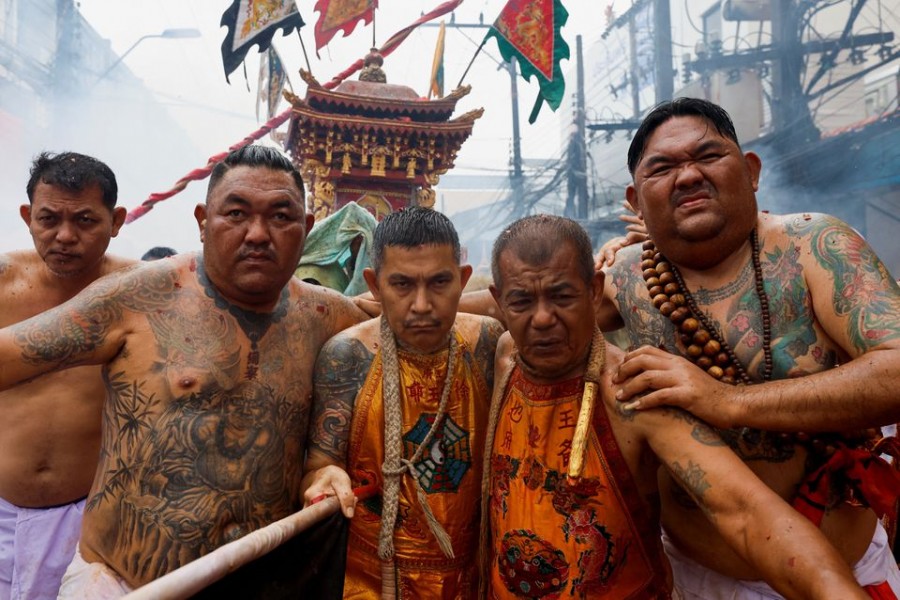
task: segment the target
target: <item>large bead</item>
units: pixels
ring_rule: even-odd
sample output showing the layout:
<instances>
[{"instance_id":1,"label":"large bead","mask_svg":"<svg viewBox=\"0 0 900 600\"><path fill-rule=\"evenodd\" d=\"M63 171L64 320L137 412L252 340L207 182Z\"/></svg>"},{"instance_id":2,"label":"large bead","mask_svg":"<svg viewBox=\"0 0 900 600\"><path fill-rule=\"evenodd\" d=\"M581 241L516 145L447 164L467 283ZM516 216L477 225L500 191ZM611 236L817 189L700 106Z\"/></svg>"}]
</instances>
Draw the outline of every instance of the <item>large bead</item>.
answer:
<instances>
[{"instance_id":1,"label":"large bead","mask_svg":"<svg viewBox=\"0 0 900 600\"><path fill-rule=\"evenodd\" d=\"M664 292L670 295L680 292L680 286L676 283L667 283L664 289Z\"/></svg>"},{"instance_id":2,"label":"large bead","mask_svg":"<svg viewBox=\"0 0 900 600\"><path fill-rule=\"evenodd\" d=\"M648 240L644 242L643 241L642 248L645 250L650 250L655 251L655 246L654 242Z\"/></svg>"},{"instance_id":3,"label":"large bead","mask_svg":"<svg viewBox=\"0 0 900 600\"><path fill-rule=\"evenodd\" d=\"M724 368L729 364L730 358L728 354L724 352L721 352L716 355L715 360L718 365Z\"/></svg>"},{"instance_id":4,"label":"large bead","mask_svg":"<svg viewBox=\"0 0 900 600\"><path fill-rule=\"evenodd\" d=\"M649 289L651 287L660 285L660 281L659 278L654 276L644 280Z\"/></svg>"},{"instance_id":5,"label":"large bead","mask_svg":"<svg viewBox=\"0 0 900 600\"><path fill-rule=\"evenodd\" d=\"M721 379L724 374L723 370L719 367L714 365L710 367L707 371L711 376L717 379Z\"/></svg>"},{"instance_id":6,"label":"large bead","mask_svg":"<svg viewBox=\"0 0 900 600\"><path fill-rule=\"evenodd\" d=\"M721 344L717 340L711 339L705 344L703 348L704 354L710 357L716 356L721 350Z\"/></svg>"},{"instance_id":7,"label":"large bead","mask_svg":"<svg viewBox=\"0 0 900 600\"><path fill-rule=\"evenodd\" d=\"M692 344L687 347L686 352L689 357L695 359L703 355L703 348L697 345Z\"/></svg>"},{"instance_id":8,"label":"large bead","mask_svg":"<svg viewBox=\"0 0 900 600\"><path fill-rule=\"evenodd\" d=\"M675 311L677 307L673 302L669 301L663 303L659 308L660 313L667 317L671 315Z\"/></svg>"},{"instance_id":9,"label":"large bead","mask_svg":"<svg viewBox=\"0 0 900 600\"><path fill-rule=\"evenodd\" d=\"M659 285L651 286L648 290L651 298L663 293L664 293L664 291L663 287Z\"/></svg>"},{"instance_id":10,"label":"large bead","mask_svg":"<svg viewBox=\"0 0 900 600\"><path fill-rule=\"evenodd\" d=\"M642 260L641 265L641 269L644 270L650 269L654 268L655 264L651 257L646 259Z\"/></svg>"},{"instance_id":11,"label":"large bead","mask_svg":"<svg viewBox=\"0 0 900 600\"><path fill-rule=\"evenodd\" d=\"M652 259L656 251L652 250L646 249L642 251L641 255L641 259L643 260Z\"/></svg>"},{"instance_id":12,"label":"large bead","mask_svg":"<svg viewBox=\"0 0 900 600\"><path fill-rule=\"evenodd\" d=\"M686 299L684 295L680 293L670 294L670 300L677 306L684 306L686 302Z\"/></svg>"},{"instance_id":13,"label":"large bead","mask_svg":"<svg viewBox=\"0 0 900 600\"><path fill-rule=\"evenodd\" d=\"M682 322L680 326L681 331L687 334L691 334L697 331L700 325L699 321L695 318L689 317Z\"/></svg>"},{"instance_id":14,"label":"large bead","mask_svg":"<svg viewBox=\"0 0 900 600\"><path fill-rule=\"evenodd\" d=\"M667 272L671 271L671 268L668 262L662 261L657 263L655 267L657 272L661 274Z\"/></svg>"},{"instance_id":15,"label":"large bead","mask_svg":"<svg viewBox=\"0 0 900 600\"><path fill-rule=\"evenodd\" d=\"M651 278L657 277L658 275L657 271L652 267L650 268L645 268L642 273L644 280L647 281Z\"/></svg>"},{"instance_id":16,"label":"large bead","mask_svg":"<svg viewBox=\"0 0 900 600\"><path fill-rule=\"evenodd\" d=\"M711 338L710 333L704 329L698 329L693 335L692 341L697 344L702 346L706 344Z\"/></svg>"},{"instance_id":17,"label":"large bead","mask_svg":"<svg viewBox=\"0 0 900 600\"><path fill-rule=\"evenodd\" d=\"M677 308L670 316L670 318L674 323L679 324L683 321L690 315L690 310L687 308L682 306Z\"/></svg>"},{"instance_id":18,"label":"large bead","mask_svg":"<svg viewBox=\"0 0 900 600\"><path fill-rule=\"evenodd\" d=\"M663 285L667 284L671 282L675 282L675 278L671 271L666 272L659 274L659 280Z\"/></svg>"},{"instance_id":19,"label":"large bead","mask_svg":"<svg viewBox=\"0 0 900 600\"><path fill-rule=\"evenodd\" d=\"M658 309L665 303L669 301L669 297L664 294L658 294L652 298L652 303L654 307Z\"/></svg>"},{"instance_id":20,"label":"large bead","mask_svg":"<svg viewBox=\"0 0 900 600\"><path fill-rule=\"evenodd\" d=\"M696 363L698 366L704 369L707 369L713 365L712 361L709 357L705 356L701 356L697 358Z\"/></svg>"}]
</instances>

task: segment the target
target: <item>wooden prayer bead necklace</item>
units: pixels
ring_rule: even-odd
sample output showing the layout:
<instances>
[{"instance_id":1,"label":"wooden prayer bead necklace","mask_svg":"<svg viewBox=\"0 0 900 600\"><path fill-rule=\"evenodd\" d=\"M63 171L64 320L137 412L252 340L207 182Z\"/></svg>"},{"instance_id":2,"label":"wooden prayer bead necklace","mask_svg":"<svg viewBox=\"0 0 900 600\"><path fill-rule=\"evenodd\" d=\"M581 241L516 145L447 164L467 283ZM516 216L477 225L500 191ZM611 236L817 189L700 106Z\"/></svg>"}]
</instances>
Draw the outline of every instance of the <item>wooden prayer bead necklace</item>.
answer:
<instances>
[{"instance_id":1,"label":"wooden prayer bead necklace","mask_svg":"<svg viewBox=\"0 0 900 600\"><path fill-rule=\"evenodd\" d=\"M700 310L676 266L668 262L649 239L643 245L641 268L653 305L674 323L680 334L680 339L685 348L686 357L715 378L729 384L749 384L753 382L732 349L716 326L704 312ZM763 284L763 278L760 263L760 251L757 232L754 228L750 236L756 293L760 303L763 329L764 377L765 382L771 379L773 368L771 345L771 322L768 300Z\"/></svg>"},{"instance_id":2,"label":"wooden prayer bead necklace","mask_svg":"<svg viewBox=\"0 0 900 600\"><path fill-rule=\"evenodd\" d=\"M698 306L675 265L668 263L651 240L643 243L641 268L653 305L674 323L680 334L680 339L685 348L687 358L724 383L735 384L751 384L752 380L716 326ZM841 446L870 449L877 456L880 429L849 432L811 434L806 432L786 433L761 432L765 435L775 435L784 443L803 444L822 465ZM754 228L750 236L756 293L760 302L763 330L764 371L763 381L771 380L773 365L771 346L771 322L768 299L763 286L758 235ZM857 504L852 486L847 478L836 491L837 498Z\"/></svg>"}]
</instances>

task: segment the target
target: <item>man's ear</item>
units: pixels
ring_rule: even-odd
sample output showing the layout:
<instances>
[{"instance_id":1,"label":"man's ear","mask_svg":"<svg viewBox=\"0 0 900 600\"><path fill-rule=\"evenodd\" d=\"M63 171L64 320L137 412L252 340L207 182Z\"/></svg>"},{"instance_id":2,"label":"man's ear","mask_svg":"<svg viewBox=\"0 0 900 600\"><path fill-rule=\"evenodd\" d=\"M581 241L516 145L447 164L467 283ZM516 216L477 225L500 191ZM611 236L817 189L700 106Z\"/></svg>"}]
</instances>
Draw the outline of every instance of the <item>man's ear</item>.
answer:
<instances>
[{"instance_id":1,"label":"man's ear","mask_svg":"<svg viewBox=\"0 0 900 600\"><path fill-rule=\"evenodd\" d=\"M761 170L761 159L755 152L748 152L743 154L749 170L752 184L754 191L758 191L758 187Z\"/></svg>"},{"instance_id":2,"label":"man's ear","mask_svg":"<svg viewBox=\"0 0 900 600\"><path fill-rule=\"evenodd\" d=\"M20 216L27 226L30 227L31 221L31 204L24 204L19 206L19 212Z\"/></svg>"},{"instance_id":3,"label":"man's ear","mask_svg":"<svg viewBox=\"0 0 900 600\"><path fill-rule=\"evenodd\" d=\"M307 236L311 232L314 226L315 222L315 216L312 214L307 214L305 218L306 234Z\"/></svg>"},{"instance_id":4,"label":"man's ear","mask_svg":"<svg viewBox=\"0 0 900 600\"><path fill-rule=\"evenodd\" d=\"M637 193L634 184L629 184L626 188L625 192L626 194L626 200L632 208L637 216L643 218L637 197Z\"/></svg>"},{"instance_id":5,"label":"man's ear","mask_svg":"<svg viewBox=\"0 0 900 600\"><path fill-rule=\"evenodd\" d=\"M603 297L605 274L604 270L595 270L591 283L592 287L591 292L595 307L598 306Z\"/></svg>"},{"instance_id":6,"label":"man's ear","mask_svg":"<svg viewBox=\"0 0 900 600\"><path fill-rule=\"evenodd\" d=\"M472 265L465 264L460 267L460 275L461 289L465 288L472 274L473 270Z\"/></svg>"},{"instance_id":7,"label":"man's ear","mask_svg":"<svg viewBox=\"0 0 900 600\"><path fill-rule=\"evenodd\" d=\"M123 207L114 207L112 214L112 224L111 237L116 237L120 229L123 225L127 216L127 209Z\"/></svg>"},{"instance_id":8,"label":"man's ear","mask_svg":"<svg viewBox=\"0 0 900 600\"><path fill-rule=\"evenodd\" d=\"M194 210L194 215L199 227L201 244L205 242L205 234L207 215L207 205L202 203L197 205Z\"/></svg>"},{"instance_id":9,"label":"man's ear","mask_svg":"<svg viewBox=\"0 0 900 600\"><path fill-rule=\"evenodd\" d=\"M376 272L371 268L364 268L363 275L365 280L371 293L376 301L381 302L380 289Z\"/></svg>"}]
</instances>

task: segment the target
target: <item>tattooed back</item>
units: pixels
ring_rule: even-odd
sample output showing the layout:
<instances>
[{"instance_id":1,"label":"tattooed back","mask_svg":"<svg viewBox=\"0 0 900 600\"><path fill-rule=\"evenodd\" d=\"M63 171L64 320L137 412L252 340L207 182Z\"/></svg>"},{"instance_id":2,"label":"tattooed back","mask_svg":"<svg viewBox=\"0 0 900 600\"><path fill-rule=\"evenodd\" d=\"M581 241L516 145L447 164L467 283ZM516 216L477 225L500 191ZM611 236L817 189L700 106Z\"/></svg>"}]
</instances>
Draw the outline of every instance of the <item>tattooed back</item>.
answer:
<instances>
[{"instance_id":1,"label":"tattooed back","mask_svg":"<svg viewBox=\"0 0 900 600\"><path fill-rule=\"evenodd\" d=\"M18 368L0 372L3 383L50 369L84 363L101 364L108 398L104 408L100 462L85 511L81 550L86 560L106 562L131 585L140 585L300 508L299 485L309 408L313 362L320 346L332 335L362 318L358 310L343 296L292 279L271 314L252 313L231 304L220 295L205 276L199 256L187 255L151 263L99 281L67 304L0 333L0 358L6 365L10 338L20 354Z\"/></svg>"}]
</instances>

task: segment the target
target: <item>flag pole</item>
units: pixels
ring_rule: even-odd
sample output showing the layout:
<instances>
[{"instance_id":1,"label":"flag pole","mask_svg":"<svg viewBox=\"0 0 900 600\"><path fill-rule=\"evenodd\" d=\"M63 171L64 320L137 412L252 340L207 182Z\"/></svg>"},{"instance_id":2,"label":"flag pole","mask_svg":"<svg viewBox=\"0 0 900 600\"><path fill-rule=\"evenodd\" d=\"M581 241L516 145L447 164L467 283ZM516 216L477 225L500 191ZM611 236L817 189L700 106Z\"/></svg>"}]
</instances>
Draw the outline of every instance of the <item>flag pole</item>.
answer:
<instances>
[{"instance_id":1,"label":"flag pole","mask_svg":"<svg viewBox=\"0 0 900 600\"><path fill-rule=\"evenodd\" d=\"M302 36L299 27L297 30L298 38L299 38L303 54L307 67L307 72L312 73L310 62L308 56Z\"/></svg>"},{"instance_id":2,"label":"flag pole","mask_svg":"<svg viewBox=\"0 0 900 600\"><path fill-rule=\"evenodd\" d=\"M486 36L478 47L475 53L468 64L458 83L456 87L458 89L462 84L470 69L486 42L488 38Z\"/></svg>"},{"instance_id":3,"label":"flag pole","mask_svg":"<svg viewBox=\"0 0 900 600\"><path fill-rule=\"evenodd\" d=\"M376 20L377 4L373 6L372 15L372 48L377 48L376 43Z\"/></svg>"}]
</instances>

